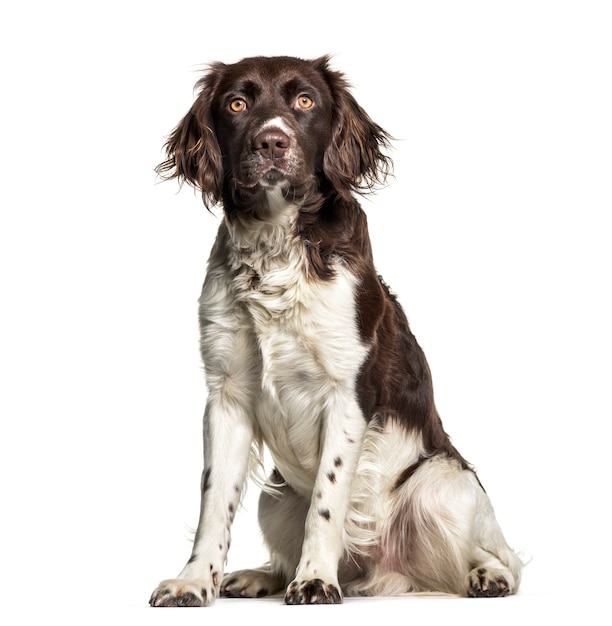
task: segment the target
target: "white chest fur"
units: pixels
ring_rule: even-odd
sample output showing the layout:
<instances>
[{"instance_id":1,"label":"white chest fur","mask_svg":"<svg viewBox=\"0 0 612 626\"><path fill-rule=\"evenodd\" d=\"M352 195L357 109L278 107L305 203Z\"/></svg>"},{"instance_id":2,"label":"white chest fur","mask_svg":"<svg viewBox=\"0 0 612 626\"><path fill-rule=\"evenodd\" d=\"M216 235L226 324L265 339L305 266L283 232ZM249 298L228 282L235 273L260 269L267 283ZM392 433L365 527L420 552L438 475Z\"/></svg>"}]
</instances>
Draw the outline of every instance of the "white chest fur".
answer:
<instances>
[{"instance_id":1,"label":"white chest fur","mask_svg":"<svg viewBox=\"0 0 612 626\"><path fill-rule=\"evenodd\" d=\"M252 392L240 395L270 451L279 470L296 489L308 493L312 488L320 458L321 430L324 426L330 396L354 399L356 378L367 352L357 332L354 292L357 280L339 261L336 265L336 275L331 281L323 281L309 275L301 240L291 234L292 212L288 210L274 222L263 223L250 230L221 228L211 261L201 300L201 316L204 320L202 346L210 393L225 393L228 378ZM238 342L227 342L230 336L241 337ZM224 350L228 358L220 357Z\"/></svg>"}]
</instances>

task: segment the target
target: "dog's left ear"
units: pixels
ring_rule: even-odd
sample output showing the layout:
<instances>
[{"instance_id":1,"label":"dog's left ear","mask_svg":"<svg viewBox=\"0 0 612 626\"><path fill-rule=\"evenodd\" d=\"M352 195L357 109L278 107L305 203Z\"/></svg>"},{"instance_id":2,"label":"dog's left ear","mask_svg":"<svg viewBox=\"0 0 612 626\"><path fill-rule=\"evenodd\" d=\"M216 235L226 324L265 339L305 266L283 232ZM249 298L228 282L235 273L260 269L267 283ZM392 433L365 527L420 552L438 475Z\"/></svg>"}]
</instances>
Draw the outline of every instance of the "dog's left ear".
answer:
<instances>
[{"instance_id":1,"label":"dog's left ear","mask_svg":"<svg viewBox=\"0 0 612 626\"><path fill-rule=\"evenodd\" d=\"M316 67L322 72L326 79L332 94L333 108L333 125L331 142L324 156L324 172L334 187L342 194L349 195L351 190L361 194L372 190L375 186L383 183L392 172L393 166L391 158L382 151L390 148L391 136L370 118L363 108L359 105L349 90L349 85L341 73L329 69L329 57L323 57L314 62Z\"/></svg>"},{"instance_id":2,"label":"dog's left ear","mask_svg":"<svg viewBox=\"0 0 612 626\"><path fill-rule=\"evenodd\" d=\"M167 159L157 166L156 171L164 180L178 178L180 182L187 182L197 189L201 190L205 206L209 207L221 201L224 176L221 151L217 141L211 110L211 104L215 81L215 69L211 65L211 69L196 85L200 90L198 97L189 111L172 132L165 146Z\"/></svg>"}]
</instances>

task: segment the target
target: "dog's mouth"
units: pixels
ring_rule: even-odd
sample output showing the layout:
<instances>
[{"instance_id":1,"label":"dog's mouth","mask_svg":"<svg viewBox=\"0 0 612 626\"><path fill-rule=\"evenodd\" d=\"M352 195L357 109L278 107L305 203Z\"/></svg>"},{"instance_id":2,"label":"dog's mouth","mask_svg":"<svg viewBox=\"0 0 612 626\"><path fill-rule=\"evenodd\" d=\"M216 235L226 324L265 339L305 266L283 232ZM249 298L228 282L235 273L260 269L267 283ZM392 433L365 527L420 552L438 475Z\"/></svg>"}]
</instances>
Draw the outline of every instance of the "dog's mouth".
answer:
<instances>
[{"instance_id":1,"label":"dog's mouth","mask_svg":"<svg viewBox=\"0 0 612 626\"><path fill-rule=\"evenodd\" d=\"M271 187L282 186L288 184L287 174L284 170L277 167L272 164L268 169L264 171L259 181L259 185L266 187Z\"/></svg>"},{"instance_id":2,"label":"dog's mouth","mask_svg":"<svg viewBox=\"0 0 612 626\"><path fill-rule=\"evenodd\" d=\"M289 167L274 161L269 160L268 162L252 163L246 164L237 180L238 186L249 188L270 188L279 187L284 188L300 182Z\"/></svg>"},{"instance_id":3,"label":"dog's mouth","mask_svg":"<svg viewBox=\"0 0 612 626\"><path fill-rule=\"evenodd\" d=\"M312 174L298 175L276 165L270 165L259 169L256 174L252 169L249 176L238 176L234 177L234 200L237 204L250 203L262 193L271 192L278 190L284 198L290 199L295 202L300 202L311 194L317 178Z\"/></svg>"}]
</instances>

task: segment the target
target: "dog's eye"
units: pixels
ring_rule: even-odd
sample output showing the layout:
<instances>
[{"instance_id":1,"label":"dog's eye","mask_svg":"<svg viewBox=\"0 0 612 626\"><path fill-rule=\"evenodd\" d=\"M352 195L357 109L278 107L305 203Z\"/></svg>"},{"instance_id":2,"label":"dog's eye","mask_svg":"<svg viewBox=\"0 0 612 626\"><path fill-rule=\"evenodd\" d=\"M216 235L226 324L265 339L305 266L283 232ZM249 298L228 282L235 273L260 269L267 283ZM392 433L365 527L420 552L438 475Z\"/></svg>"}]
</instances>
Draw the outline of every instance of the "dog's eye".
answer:
<instances>
[{"instance_id":1,"label":"dog's eye","mask_svg":"<svg viewBox=\"0 0 612 626\"><path fill-rule=\"evenodd\" d=\"M230 102L229 107L232 112L238 113L243 111L246 110L247 106L246 102L244 100L240 99L235 99Z\"/></svg>"},{"instance_id":2,"label":"dog's eye","mask_svg":"<svg viewBox=\"0 0 612 626\"><path fill-rule=\"evenodd\" d=\"M311 109L314 105L314 101L308 95L302 94L297 98L296 103L296 108L304 110Z\"/></svg>"}]
</instances>

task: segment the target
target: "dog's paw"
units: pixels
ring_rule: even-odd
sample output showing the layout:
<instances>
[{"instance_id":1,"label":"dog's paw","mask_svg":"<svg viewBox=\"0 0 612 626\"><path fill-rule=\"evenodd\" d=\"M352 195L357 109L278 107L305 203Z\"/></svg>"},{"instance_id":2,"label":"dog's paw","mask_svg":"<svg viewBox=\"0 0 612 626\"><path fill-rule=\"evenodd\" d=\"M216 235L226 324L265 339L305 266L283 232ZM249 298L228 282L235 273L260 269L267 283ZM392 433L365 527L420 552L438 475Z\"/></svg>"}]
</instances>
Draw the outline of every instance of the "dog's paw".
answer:
<instances>
[{"instance_id":1,"label":"dog's paw","mask_svg":"<svg viewBox=\"0 0 612 626\"><path fill-rule=\"evenodd\" d=\"M496 569L490 569L483 567L472 569L468 577L468 597L502 597L511 593L510 586L504 571Z\"/></svg>"},{"instance_id":2,"label":"dog's paw","mask_svg":"<svg viewBox=\"0 0 612 626\"><path fill-rule=\"evenodd\" d=\"M318 578L310 580L295 580L288 586L285 597L285 603L289 605L322 604L339 604L343 602L342 594L338 585L333 583L327 583Z\"/></svg>"},{"instance_id":3,"label":"dog's paw","mask_svg":"<svg viewBox=\"0 0 612 626\"><path fill-rule=\"evenodd\" d=\"M186 580L178 579L163 580L154 591L150 599L149 604L153 607L196 607L209 606L214 603L216 597L218 592L218 587L213 580L197 579Z\"/></svg>"},{"instance_id":4,"label":"dog's paw","mask_svg":"<svg viewBox=\"0 0 612 626\"><path fill-rule=\"evenodd\" d=\"M234 597L257 598L275 594L283 588L283 581L281 577L275 575L265 569L259 569L257 570L240 570L227 575L224 579L221 585L221 594L230 597Z\"/></svg>"}]
</instances>

